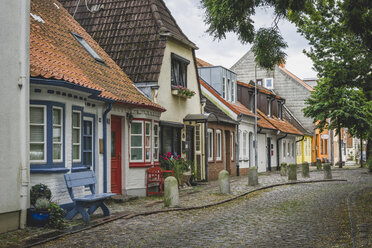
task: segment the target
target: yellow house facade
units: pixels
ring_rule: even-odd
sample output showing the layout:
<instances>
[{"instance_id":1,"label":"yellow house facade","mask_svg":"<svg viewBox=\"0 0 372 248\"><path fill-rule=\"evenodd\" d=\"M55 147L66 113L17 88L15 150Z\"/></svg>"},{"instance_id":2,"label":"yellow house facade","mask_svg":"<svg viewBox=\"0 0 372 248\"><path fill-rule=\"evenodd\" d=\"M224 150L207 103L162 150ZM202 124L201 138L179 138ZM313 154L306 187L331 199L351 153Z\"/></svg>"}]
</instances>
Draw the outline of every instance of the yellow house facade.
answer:
<instances>
[{"instance_id":1,"label":"yellow house facade","mask_svg":"<svg viewBox=\"0 0 372 248\"><path fill-rule=\"evenodd\" d=\"M297 151L296 162L297 164L301 164L305 162L308 162L310 165L312 161L312 143L313 137L309 135L307 135L303 137L305 138L297 138Z\"/></svg>"}]
</instances>

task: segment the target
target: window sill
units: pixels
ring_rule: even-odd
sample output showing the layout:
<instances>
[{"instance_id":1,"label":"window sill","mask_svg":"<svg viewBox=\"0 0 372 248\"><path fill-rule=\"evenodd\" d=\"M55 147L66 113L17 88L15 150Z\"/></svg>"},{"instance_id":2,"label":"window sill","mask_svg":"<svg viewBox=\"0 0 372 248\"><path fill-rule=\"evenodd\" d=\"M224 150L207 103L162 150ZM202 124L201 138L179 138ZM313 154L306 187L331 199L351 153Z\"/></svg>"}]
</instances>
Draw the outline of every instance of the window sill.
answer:
<instances>
[{"instance_id":1,"label":"window sill","mask_svg":"<svg viewBox=\"0 0 372 248\"><path fill-rule=\"evenodd\" d=\"M91 167L83 166L75 166L74 168L74 165L71 169L71 172L75 172L86 171L90 170Z\"/></svg>"},{"instance_id":2,"label":"window sill","mask_svg":"<svg viewBox=\"0 0 372 248\"><path fill-rule=\"evenodd\" d=\"M43 174L60 173L65 173L69 171L69 169L67 168L32 168L32 166L31 165L30 172L32 174Z\"/></svg>"},{"instance_id":3,"label":"window sill","mask_svg":"<svg viewBox=\"0 0 372 248\"><path fill-rule=\"evenodd\" d=\"M133 163L129 163L129 168L148 168L153 166L155 164L147 163L137 163L131 162Z\"/></svg>"},{"instance_id":4,"label":"window sill","mask_svg":"<svg viewBox=\"0 0 372 248\"><path fill-rule=\"evenodd\" d=\"M179 93L178 90L172 89L171 91L172 95L187 99L189 99L193 96L189 96L185 94Z\"/></svg>"}]
</instances>

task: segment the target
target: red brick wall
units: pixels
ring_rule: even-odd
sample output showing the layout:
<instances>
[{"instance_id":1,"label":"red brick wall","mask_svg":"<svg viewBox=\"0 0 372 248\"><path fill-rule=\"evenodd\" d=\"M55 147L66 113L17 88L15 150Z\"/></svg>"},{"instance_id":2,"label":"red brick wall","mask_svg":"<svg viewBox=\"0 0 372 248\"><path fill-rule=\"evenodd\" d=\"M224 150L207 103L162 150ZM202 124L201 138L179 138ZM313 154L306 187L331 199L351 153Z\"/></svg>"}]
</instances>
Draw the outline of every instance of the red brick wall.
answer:
<instances>
[{"instance_id":1,"label":"red brick wall","mask_svg":"<svg viewBox=\"0 0 372 248\"><path fill-rule=\"evenodd\" d=\"M230 138L231 131L234 135L234 145L236 142L236 131L234 125L228 125L212 123L208 123L208 128L213 129L213 161L208 161L208 173L210 181L218 179L218 175L221 170L225 169L225 165L224 162L227 158L226 165L227 167L229 162L230 164L229 168L226 168L229 172L231 176L236 176L236 165L235 161L236 153L236 146L234 146L233 153L234 153L233 158L231 161L230 154L231 149L230 146L231 141ZM221 130L222 136L222 149L221 160L219 161L216 160L217 147L216 130ZM226 134L229 135L228 140L228 144L225 145L226 138ZM228 157L225 155L228 154Z\"/></svg>"}]
</instances>

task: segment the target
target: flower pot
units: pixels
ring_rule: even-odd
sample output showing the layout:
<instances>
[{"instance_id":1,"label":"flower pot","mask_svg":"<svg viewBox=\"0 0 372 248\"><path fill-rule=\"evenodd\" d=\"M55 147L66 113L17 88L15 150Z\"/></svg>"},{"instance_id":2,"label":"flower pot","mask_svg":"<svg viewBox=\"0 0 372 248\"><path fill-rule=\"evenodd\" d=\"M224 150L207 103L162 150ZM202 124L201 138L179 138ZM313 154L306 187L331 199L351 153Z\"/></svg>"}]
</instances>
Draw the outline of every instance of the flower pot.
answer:
<instances>
[{"instance_id":1,"label":"flower pot","mask_svg":"<svg viewBox=\"0 0 372 248\"><path fill-rule=\"evenodd\" d=\"M44 227L48 223L50 215L50 213L48 210L44 210L28 209L28 217L27 224L30 226L40 227Z\"/></svg>"}]
</instances>

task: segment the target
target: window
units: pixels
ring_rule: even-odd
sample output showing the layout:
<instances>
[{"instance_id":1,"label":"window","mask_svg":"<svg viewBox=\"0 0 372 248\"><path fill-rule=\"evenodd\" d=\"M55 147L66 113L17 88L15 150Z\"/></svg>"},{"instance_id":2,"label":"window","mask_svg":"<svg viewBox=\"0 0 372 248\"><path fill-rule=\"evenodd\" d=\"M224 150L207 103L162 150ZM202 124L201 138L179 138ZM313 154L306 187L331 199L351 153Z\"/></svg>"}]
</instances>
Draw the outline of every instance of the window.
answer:
<instances>
[{"instance_id":1,"label":"window","mask_svg":"<svg viewBox=\"0 0 372 248\"><path fill-rule=\"evenodd\" d=\"M324 154L327 155L328 153L328 143L327 145L328 141L326 138L324 141L325 142L324 145L324 150L325 148Z\"/></svg>"},{"instance_id":2,"label":"window","mask_svg":"<svg viewBox=\"0 0 372 248\"><path fill-rule=\"evenodd\" d=\"M234 134L232 131L230 134L231 138L230 136L231 144L231 160L234 160L234 144L235 146L234 139Z\"/></svg>"},{"instance_id":3,"label":"window","mask_svg":"<svg viewBox=\"0 0 372 248\"><path fill-rule=\"evenodd\" d=\"M63 133L62 118L63 120L62 112L62 108L58 107L53 107L52 110L52 115L53 115L52 119L53 131L52 129L53 137L53 162L61 162L62 160L62 139Z\"/></svg>"},{"instance_id":4,"label":"window","mask_svg":"<svg viewBox=\"0 0 372 248\"><path fill-rule=\"evenodd\" d=\"M221 130L216 130L216 158L217 160L221 160L222 158L222 135Z\"/></svg>"},{"instance_id":5,"label":"window","mask_svg":"<svg viewBox=\"0 0 372 248\"><path fill-rule=\"evenodd\" d=\"M295 157L295 144L296 143L292 142L292 157Z\"/></svg>"},{"instance_id":6,"label":"window","mask_svg":"<svg viewBox=\"0 0 372 248\"><path fill-rule=\"evenodd\" d=\"M151 123L149 122L145 122L145 160L146 162L150 162L151 160Z\"/></svg>"},{"instance_id":7,"label":"window","mask_svg":"<svg viewBox=\"0 0 372 248\"><path fill-rule=\"evenodd\" d=\"M212 129L208 129L208 161L212 161L213 159L213 131Z\"/></svg>"},{"instance_id":8,"label":"window","mask_svg":"<svg viewBox=\"0 0 372 248\"><path fill-rule=\"evenodd\" d=\"M271 103L272 103L271 99L268 98L267 101L267 114L270 118L271 116Z\"/></svg>"},{"instance_id":9,"label":"window","mask_svg":"<svg viewBox=\"0 0 372 248\"><path fill-rule=\"evenodd\" d=\"M73 157L73 162L81 162L81 111L73 111L72 120L72 131L73 135L72 139Z\"/></svg>"},{"instance_id":10,"label":"window","mask_svg":"<svg viewBox=\"0 0 372 248\"><path fill-rule=\"evenodd\" d=\"M249 93L249 110L253 111L254 105L254 94L253 93Z\"/></svg>"},{"instance_id":11,"label":"window","mask_svg":"<svg viewBox=\"0 0 372 248\"><path fill-rule=\"evenodd\" d=\"M230 101L231 101L231 84L230 79L227 79L227 99L225 100Z\"/></svg>"},{"instance_id":12,"label":"window","mask_svg":"<svg viewBox=\"0 0 372 248\"><path fill-rule=\"evenodd\" d=\"M291 150L290 142L288 142L288 153L287 154L289 158L291 154L290 148Z\"/></svg>"},{"instance_id":13,"label":"window","mask_svg":"<svg viewBox=\"0 0 372 248\"><path fill-rule=\"evenodd\" d=\"M132 121L131 125L130 126L130 161L133 162L143 162L143 122L141 121Z\"/></svg>"},{"instance_id":14,"label":"window","mask_svg":"<svg viewBox=\"0 0 372 248\"><path fill-rule=\"evenodd\" d=\"M84 119L83 124L83 165L89 167L91 167L93 164L93 123L92 119Z\"/></svg>"},{"instance_id":15,"label":"window","mask_svg":"<svg viewBox=\"0 0 372 248\"><path fill-rule=\"evenodd\" d=\"M75 38L87 51L95 60L99 62L104 63L104 61L96 52L84 39L83 37L77 34L73 33L72 34Z\"/></svg>"},{"instance_id":16,"label":"window","mask_svg":"<svg viewBox=\"0 0 372 248\"><path fill-rule=\"evenodd\" d=\"M231 102L235 102L235 85L233 81L231 83Z\"/></svg>"},{"instance_id":17,"label":"window","mask_svg":"<svg viewBox=\"0 0 372 248\"><path fill-rule=\"evenodd\" d=\"M226 79L227 78L223 77L223 98L226 99Z\"/></svg>"},{"instance_id":18,"label":"window","mask_svg":"<svg viewBox=\"0 0 372 248\"><path fill-rule=\"evenodd\" d=\"M161 137L160 143L161 142L162 144L161 149L162 147L161 153L167 153L169 152L174 155L180 155L181 153L181 128L163 125L162 124L160 133Z\"/></svg>"},{"instance_id":19,"label":"window","mask_svg":"<svg viewBox=\"0 0 372 248\"><path fill-rule=\"evenodd\" d=\"M243 133L243 159L247 159L247 140L248 142L247 138L248 139L247 135L248 137L248 134L245 130Z\"/></svg>"},{"instance_id":20,"label":"window","mask_svg":"<svg viewBox=\"0 0 372 248\"><path fill-rule=\"evenodd\" d=\"M154 142L153 147L153 156L155 161L158 161L159 157L158 159L159 153L159 125L156 123L154 123L153 130L153 138Z\"/></svg>"},{"instance_id":21,"label":"window","mask_svg":"<svg viewBox=\"0 0 372 248\"><path fill-rule=\"evenodd\" d=\"M242 137L242 133L240 129L238 134L239 144L239 160L242 160L243 151L242 148L243 147L242 144L243 140Z\"/></svg>"},{"instance_id":22,"label":"window","mask_svg":"<svg viewBox=\"0 0 372 248\"><path fill-rule=\"evenodd\" d=\"M200 147L201 149L200 143L201 145L200 134L200 124L197 124L195 128L195 151L199 151L201 150Z\"/></svg>"},{"instance_id":23,"label":"window","mask_svg":"<svg viewBox=\"0 0 372 248\"><path fill-rule=\"evenodd\" d=\"M302 142L300 141L298 142L297 143L297 155L300 156L301 154Z\"/></svg>"},{"instance_id":24,"label":"window","mask_svg":"<svg viewBox=\"0 0 372 248\"><path fill-rule=\"evenodd\" d=\"M257 85L262 86L262 79L257 79Z\"/></svg>"},{"instance_id":25,"label":"window","mask_svg":"<svg viewBox=\"0 0 372 248\"><path fill-rule=\"evenodd\" d=\"M282 119L282 103L280 102L278 102L278 117L281 121Z\"/></svg>"},{"instance_id":26,"label":"window","mask_svg":"<svg viewBox=\"0 0 372 248\"><path fill-rule=\"evenodd\" d=\"M172 53L171 58L171 82L172 86L178 86L187 87L187 66L191 62L177 55Z\"/></svg>"},{"instance_id":27,"label":"window","mask_svg":"<svg viewBox=\"0 0 372 248\"><path fill-rule=\"evenodd\" d=\"M268 88L269 89L273 89L273 78L265 78L265 83L264 87Z\"/></svg>"},{"instance_id":28,"label":"window","mask_svg":"<svg viewBox=\"0 0 372 248\"><path fill-rule=\"evenodd\" d=\"M324 150L323 145L323 139L320 139L320 151L323 156L323 148Z\"/></svg>"},{"instance_id":29,"label":"window","mask_svg":"<svg viewBox=\"0 0 372 248\"><path fill-rule=\"evenodd\" d=\"M45 162L46 160L46 108L43 106L31 106L30 109L30 162Z\"/></svg>"},{"instance_id":30,"label":"window","mask_svg":"<svg viewBox=\"0 0 372 248\"><path fill-rule=\"evenodd\" d=\"M286 157L286 143L287 142L283 141L283 157Z\"/></svg>"}]
</instances>

